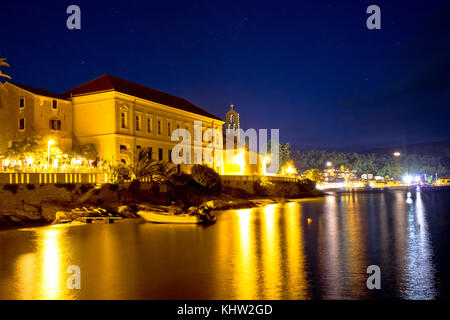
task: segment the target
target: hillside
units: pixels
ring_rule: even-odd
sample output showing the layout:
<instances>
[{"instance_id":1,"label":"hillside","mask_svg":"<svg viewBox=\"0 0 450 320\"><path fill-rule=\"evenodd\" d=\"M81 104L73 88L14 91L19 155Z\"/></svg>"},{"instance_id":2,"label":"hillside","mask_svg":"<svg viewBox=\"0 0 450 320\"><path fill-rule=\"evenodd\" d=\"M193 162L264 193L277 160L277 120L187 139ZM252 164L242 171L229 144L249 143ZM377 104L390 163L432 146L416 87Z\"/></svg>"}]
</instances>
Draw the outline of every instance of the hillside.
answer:
<instances>
[{"instance_id":1,"label":"hillside","mask_svg":"<svg viewBox=\"0 0 450 320\"><path fill-rule=\"evenodd\" d=\"M294 145L290 145L290 156L300 173L309 169L316 168L323 170L326 166L326 162L331 162L333 167L338 167L342 165L353 170L357 170L358 174L367 173L371 173L382 176L398 176L407 172L421 174L444 176L450 176L450 140L443 141L415 144L403 146L373 149L358 153L354 152L335 152L323 150L309 150L301 149ZM392 154L397 151L401 152L401 156L397 158Z\"/></svg>"},{"instance_id":2,"label":"hillside","mask_svg":"<svg viewBox=\"0 0 450 320\"><path fill-rule=\"evenodd\" d=\"M426 142L422 143L399 146L380 148L371 149L360 152L360 153L367 154L371 153L378 154L391 154L398 151L404 154L417 154L421 155L444 156L450 156L450 139L445 140L432 142Z\"/></svg>"}]
</instances>

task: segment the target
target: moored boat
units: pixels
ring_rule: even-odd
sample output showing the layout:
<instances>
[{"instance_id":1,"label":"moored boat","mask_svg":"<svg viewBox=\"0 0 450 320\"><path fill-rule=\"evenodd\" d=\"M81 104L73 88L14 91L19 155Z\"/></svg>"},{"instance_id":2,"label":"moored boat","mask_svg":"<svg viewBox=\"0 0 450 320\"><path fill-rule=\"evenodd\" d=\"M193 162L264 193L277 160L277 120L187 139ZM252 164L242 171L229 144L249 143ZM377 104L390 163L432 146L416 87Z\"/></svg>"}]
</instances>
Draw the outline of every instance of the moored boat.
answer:
<instances>
[{"instance_id":1,"label":"moored boat","mask_svg":"<svg viewBox=\"0 0 450 320\"><path fill-rule=\"evenodd\" d=\"M216 220L215 216L210 215L212 218L205 218L199 215L181 214L171 214L159 212L151 211L147 211L141 210L136 213L148 222L159 223L185 224L197 224L214 222Z\"/></svg>"}]
</instances>

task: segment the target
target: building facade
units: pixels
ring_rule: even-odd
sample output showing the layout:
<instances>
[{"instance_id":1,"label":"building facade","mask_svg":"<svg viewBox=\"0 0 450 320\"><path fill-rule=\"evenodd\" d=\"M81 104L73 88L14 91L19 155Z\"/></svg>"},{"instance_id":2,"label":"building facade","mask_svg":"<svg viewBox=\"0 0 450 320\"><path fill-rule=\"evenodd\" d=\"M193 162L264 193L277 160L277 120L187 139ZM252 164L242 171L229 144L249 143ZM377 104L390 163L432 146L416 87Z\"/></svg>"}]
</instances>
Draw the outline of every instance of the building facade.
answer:
<instances>
[{"instance_id":1,"label":"building facade","mask_svg":"<svg viewBox=\"0 0 450 320\"><path fill-rule=\"evenodd\" d=\"M44 90L12 83L6 82L5 87L7 93L3 102L0 106L0 153L3 153L17 141L21 141L33 137L38 137L45 142L51 139L58 141L58 147L64 152L68 152L72 150L72 126L73 122L72 113L72 105L71 101Z\"/></svg>"},{"instance_id":2,"label":"building facade","mask_svg":"<svg viewBox=\"0 0 450 320\"><path fill-rule=\"evenodd\" d=\"M190 163L194 163L198 159L194 159L194 121L202 121L202 132L208 129L213 128L222 132L223 121L219 118L183 99L118 78L109 75L105 75L81 85L63 94L73 102L73 133L80 144L93 143L97 146L99 157L112 163L122 162L126 161L126 156L122 151L143 148L151 148L153 160L171 162L171 151L178 141L171 141L172 131L183 128L190 132L192 152L185 156L190 159ZM190 165L183 164L183 169L189 172ZM209 143L201 142L201 149Z\"/></svg>"},{"instance_id":3,"label":"building facade","mask_svg":"<svg viewBox=\"0 0 450 320\"><path fill-rule=\"evenodd\" d=\"M31 136L54 140L58 148L65 152L71 151L75 144L95 143L100 160L113 164L127 160L124 150L132 151L141 148L151 148L153 159L171 162L171 151L178 141L171 141L172 131L181 128L187 129L191 136L192 152L185 155L192 163L203 160L194 158L199 155L193 150L205 147L210 142L202 142L194 145L194 121L202 121L202 131L213 128L222 132L223 121L218 117L208 112L184 99L109 75L103 75L59 95L43 90L5 82L8 93L5 105L0 107L0 127L2 131L0 139L0 153L5 152L13 143ZM222 169L221 163L213 163L212 165L219 173ZM182 164L182 170L190 171L190 164Z\"/></svg>"}]
</instances>

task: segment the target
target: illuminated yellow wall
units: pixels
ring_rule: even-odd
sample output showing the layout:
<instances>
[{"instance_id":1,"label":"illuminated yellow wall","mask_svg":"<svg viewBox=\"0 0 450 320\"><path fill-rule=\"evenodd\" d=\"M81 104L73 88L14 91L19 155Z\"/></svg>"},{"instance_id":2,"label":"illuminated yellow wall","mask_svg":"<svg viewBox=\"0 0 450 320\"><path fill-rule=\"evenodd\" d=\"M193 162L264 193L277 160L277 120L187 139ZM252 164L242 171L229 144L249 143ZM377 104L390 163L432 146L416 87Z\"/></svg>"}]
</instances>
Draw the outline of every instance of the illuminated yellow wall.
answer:
<instances>
[{"instance_id":1,"label":"illuminated yellow wall","mask_svg":"<svg viewBox=\"0 0 450 320\"><path fill-rule=\"evenodd\" d=\"M245 148L241 148L234 151L235 156L233 158L233 162L229 163L226 160L226 150L223 151L223 157L224 161L223 168L223 174L228 175L265 175L264 164L264 157L258 154L253 151L246 150ZM257 164L250 164L250 158L251 154L255 154L257 158Z\"/></svg>"},{"instance_id":2,"label":"illuminated yellow wall","mask_svg":"<svg viewBox=\"0 0 450 320\"><path fill-rule=\"evenodd\" d=\"M6 103L0 106L0 153L5 152L13 140L22 140L28 137L36 137L46 141L51 138L56 141L56 146L64 152L72 151L72 103L66 100L34 94L10 83L6 82L5 86L7 90ZM61 130L51 130L49 123L50 119L61 120ZM25 119L25 130L19 130L19 119ZM25 98L25 106L19 109L19 102L21 98ZM53 110L52 105L53 100L57 100L57 108Z\"/></svg>"},{"instance_id":3,"label":"illuminated yellow wall","mask_svg":"<svg viewBox=\"0 0 450 320\"><path fill-rule=\"evenodd\" d=\"M120 151L120 146L124 144L130 151L137 146L152 148L153 153L152 157L157 160L159 155L158 149L163 149L163 160L169 160L169 152L178 142L172 142L170 136L171 132L178 128L187 128L191 135L191 141L194 142L193 129L195 121L202 121L204 129L213 127L221 131L224 122L156 103L113 91L107 92L90 94L73 97L74 135L80 143L95 143L100 157L114 163L126 157ZM122 112L125 116L125 128L122 127ZM140 129L137 125L136 116L140 116ZM161 124L161 133L158 129L158 120ZM193 151L191 151L191 161L193 161ZM169 122L170 123L170 135L169 132ZM204 147L208 143L203 143ZM190 166L185 168L188 170Z\"/></svg>"}]
</instances>

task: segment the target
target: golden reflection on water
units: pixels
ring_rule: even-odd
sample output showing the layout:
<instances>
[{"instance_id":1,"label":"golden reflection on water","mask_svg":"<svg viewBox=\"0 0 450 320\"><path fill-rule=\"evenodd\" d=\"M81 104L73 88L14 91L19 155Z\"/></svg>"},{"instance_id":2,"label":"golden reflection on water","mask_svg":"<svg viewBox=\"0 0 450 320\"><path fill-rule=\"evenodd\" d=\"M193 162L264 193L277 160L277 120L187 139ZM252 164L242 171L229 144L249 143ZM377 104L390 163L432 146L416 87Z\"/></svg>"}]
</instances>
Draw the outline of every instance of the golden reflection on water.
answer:
<instances>
[{"instance_id":1,"label":"golden reflection on water","mask_svg":"<svg viewBox=\"0 0 450 320\"><path fill-rule=\"evenodd\" d=\"M318 230L322 233L318 235L324 240L319 242L319 252L324 253L319 256L321 262L319 265L320 270L319 272L324 275L322 285L329 298L340 297L343 286L343 278L339 275L342 274L341 251L339 245L340 242L339 221L336 198L332 197L325 197L324 212L325 213L323 221L324 226L323 230Z\"/></svg>"},{"instance_id":2,"label":"golden reflection on water","mask_svg":"<svg viewBox=\"0 0 450 320\"><path fill-rule=\"evenodd\" d=\"M255 239L255 235L254 224L251 223L252 215L251 216L252 209L244 209L238 211L238 228L239 232L236 238L236 243L235 247L237 251L234 274L234 280L237 297L240 299L255 299L257 295L256 285L257 283L257 278L255 274L255 247L254 243Z\"/></svg>"},{"instance_id":3,"label":"golden reflection on water","mask_svg":"<svg viewBox=\"0 0 450 320\"><path fill-rule=\"evenodd\" d=\"M384 281L389 285L387 297L401 297L411 299L429 299L437 296L433 249L430 235L432 226L429 219L429 200L416 191L408 200L404 192L394 192L386 195L360 194L348 194L318 199L275 204L259 208L226 211L219 214L217 223L209 227L156 225L150 224L135 225L131 224L48 227L2 233L0 239L5 246L0 255L9 264L0 263L0 298L29 299L62 299L85 298L92 299L141 298L145 299L173 297L179 298L250 299L306 299L313 298L336 299L362 299L372 297L366 286L366 267L371 264L380 265ZM68 265L81 263L82 290L69 290L66 285Z\"/></svg>"},{"instance_id":4,"label":"golden reflection on water","mask_svg":"<svg viewBox=\"0 0 450 320\"><path fill-rule=\"evenodd\" d=\"M40 249L37 250L42 254L40 261L41 263L41 278L39 291L41 295L40 299L57 299L61 297L60 283L61 281L61 264L62 254L60 244L61 237L58 237L58 233L62 231L54 230L47 230L43 232L43 238L40 242Z\"/></svg>"},{"instance_id":5,"label":"golden reflection on water","mask_svg":"<svg viewBox=\"0 0 450 320\"><path fill-rule=\"evenodd\" d=\"M26 253L19 256L16 261L16 272L15 276L16 282L15 287L18 287L18 299L30 299L50 300L71 298L66 285L66 280L68 276L66 273L67 264L66 264L68 248L64 242L64 237L65 229L56 227L48 227L37 233L38 237L35 241L36 250L32 253Z\"/></svg>"},{"instance_id":6,"label":"golden reflection on water","mask_svg":"<svg viewBox=\"0 0 450 320\"><path fill-rule=\"evenodd\" d=\"M368 265L369 265L366 259L364 250L367 245L368 239L363 238L361 223L361 210L358 205L357 198L357 193L352 193L354 194L342 197L346 210L345 221L346 243L346 253L348 264L348 268L346 272L350 282L350 286L353 292L353 295L358 297L363 298L367 292L367 289L365 281L366 277L365 272Z\"/></svg>"},{"instance_id":7,"label":"golden reflection on water","mask_svg":"<svg viewBox=\"0 0 450 320\"><path fill-rule=\"evenodd\" d=\"M264 206L261 218L262 238L262 249L263 277L265 298L280 299L281 290L280 289L281 272L280 267L280 259L279 255L281 250L279 243L280 232L275 209L277 205L269 205L265 207Z\"/></svg>"},{"instance_id":8,"label":"golden reflection on water","mask_svg":"<svg viewBox=\"0 0 450 320\"><path fill-rule=\"evenodd\" d=\"M236 210L238 227L235 235L231 230L222 230L222 234L227 236L220 236L219 247L220 261L225 261L224 255L234 260L227 263L233 267L233 282L234 294L232 298L239 299L308 299L308 283L306 279L306 273L303 234L301 226L301 212L299 203L292 202L285 205L286 211L282 211L284 205L269 205L259 209L246 209ZM280 214L285 219L285 223L280 228ZM235 241L233 247L228 244L230 237ZM286 256L281 256L284 251ZM231 250L234 254L230 256Z\"/></svg>"},{"instance_id":9,"label":"golden reflection on water","mask_svg":"<svg viewBox=\"0 0 450 320\"><path fill-rule=\"evenodd\" d=\"M291 202L286 205L286 223L284 231L286 235L287 255L284 259L288 264L288 275L287 284L288 298L291 299L309 299L308 288L308 283L306 276L305 256L303 238L303 229L301 228L302 212L300 204L296 202ZM291 285L295 283L295 286Z\"/></svg>"}]
</instances>

